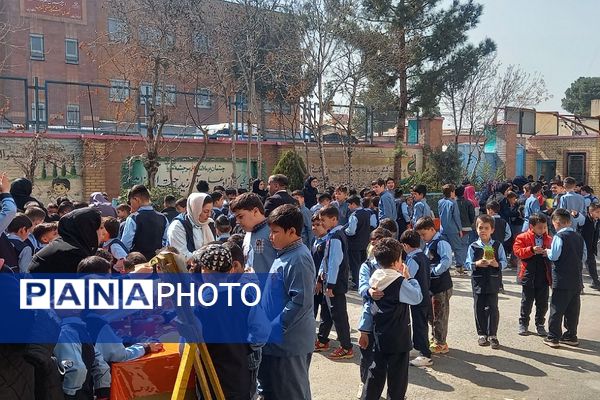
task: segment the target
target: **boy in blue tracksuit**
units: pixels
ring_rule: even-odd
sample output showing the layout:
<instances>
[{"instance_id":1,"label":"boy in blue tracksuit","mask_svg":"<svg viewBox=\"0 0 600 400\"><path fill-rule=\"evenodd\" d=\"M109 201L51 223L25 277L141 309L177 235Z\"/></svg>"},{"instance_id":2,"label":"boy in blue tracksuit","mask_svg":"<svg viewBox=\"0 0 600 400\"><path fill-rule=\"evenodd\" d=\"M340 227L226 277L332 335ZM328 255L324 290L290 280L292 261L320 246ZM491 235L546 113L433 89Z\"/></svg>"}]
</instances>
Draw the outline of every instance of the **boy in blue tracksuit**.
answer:
<instances>
[{"instance_id":1,"label":"boy in blue tracksuit","mask_svg":"<svg viewBox=\"0 0 600 400\"><path fill-rule=\"evenodd\" d=\"M424 217L431 217L432 215L431 209L427 203L426 199L427 189L426 185L419 184L413 188L411 193L414 199L412 220L411 221L414 228L419 220Z\"/></svg>"},{"instance_id":2,"label":"boy in blue tracksuit","mask_svg":"<svg viewBox=\"0 0 600 400\"><path fill-rule=\"evenodd\" d=\"M538 195L542 189L542 185L538 182L533 182L530 187L530 196L526 199L524 209L523 211L524 215L524 223L522 228L522 232L527 232L529 228L529 222L528 220L531 215L538 214L540 211L540 205L538 199Z\"/></svg>"},{"instance_id":3,"label":"boy in blue tracksuit","mask_svg":"<svg viewBox=\"0 0 600 400\"><path fill-rule=\"evenodd\" d=\"M573 215L571 219L572 223L571 227L576 230L585 223L585 216L587 212L587 208L585 204L585 198L581 195L575 192L576 182L574 178L570 177L566 177L563 182L566 193L561 197L558 203L558 207L568 210Z\"/></svg>"},{"instance_id":4,"label":"boy in blue tracksuit","mask_svg":"<svg viewBox=\"0 0 600 400\"><path fill-rule=\"evenodd\" d=\"M397 208L396 203L394 197L387 189L386 185L385 180L380 178L372 183L373 189L380 198L378 208L378 220L380 221L386 218L391 219L396 225L397 215Z\"/></svg>"},{"instance_id":5,"label":"boy in blue tracksuit","mask_svg":"<svg viewBox=\"0 0 600 400\"><path fill-rule=\"evenodd\" d=\"M259 372L259 378L262 388L262 395L265 400L286 399L311 400L311 395L308 371L315 338L314 330L313 299L315 284L315 266L309 250L302 242L303 216L295 205L286 204L279 207L270 213L268 220L272 245L278 252L269 272L272 278L268 279L263 293L267 298L265 310L270 319L280 322L283 332L283 340L279 343L267 343L263 349L263 357ZM269 301L268 296L281 296L281 290L270 290L273 279L277 279L283 287L283 309L273 309L272 305L279 302Z\"/></svg>"},{"instance_id":6,"label":"boy in blue tracksuit","mask_svg":"<svg viewBox=\"0 0 600 400\"><path fill-rule=\"evenodd\" d=\"M305 205L304 193L300 190L297 190L292 193L292 197L298 202L300 210L303 216L304 224L304 228L302 232L302 238L305 245L310 248L314 240L314 237L312 231L312 225L311 220L312 214L308 208Z\"/></svg>"},{"instance_id":7,"label":"boy in blue tracksuit","mask_svg":"<svg viewBox=\"0 0 600 400\"><path fill-rule=\"evenodd\" d=\"M438 209L440 221L440 232L443 240L447 241L450 245L454 254L455 263L458 271L462 271L463 266L465 261L464 246L461 239L462 225L459 208L456 201L455 188L453 184L447 184L442 187L444 197L438 201Z\"/></svg>"},{"instance_id":8,"label":"boy in blue tracksuit","mask_svg":"<svg viewBox=\"0 0 600 400\"><path fill-rule=\"evenodd\" d=\"M496 219L489 215L484 214L477 217L476 226L479 239L470 245L468 249L466 267L471 273L474 302L476 327L479 337L478 342L479 346L487 346L491 345L492 349L498 349L500 345L497 336L499 320L498 297L502 283L502 276L501 271L506 268L507 260L501 241L492 239Z\"/></svg>"}]
</instances>

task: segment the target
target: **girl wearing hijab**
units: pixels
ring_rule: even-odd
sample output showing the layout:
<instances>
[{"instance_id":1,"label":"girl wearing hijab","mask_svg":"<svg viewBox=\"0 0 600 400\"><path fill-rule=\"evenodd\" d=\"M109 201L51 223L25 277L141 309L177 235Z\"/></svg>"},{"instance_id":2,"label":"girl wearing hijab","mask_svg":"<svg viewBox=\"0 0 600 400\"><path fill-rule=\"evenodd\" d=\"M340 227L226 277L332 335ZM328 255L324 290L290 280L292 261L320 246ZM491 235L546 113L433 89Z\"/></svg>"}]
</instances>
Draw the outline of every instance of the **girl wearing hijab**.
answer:
<instances>
[{"instance_id":1,"label":"girl wearing hijab","mask_svg":"<svg viewBox=\"0 0 600 400\"><path fill-rule=\"evenodd\" d=\"M99 192L93 192L90 197L90 207L94 208L100 211L103 217L117 217L116 211L112 204L106 198L103 193Z\"/></svg>"},{"instance_id":2,"label":"girl wearing hijab","mask_svg":"<svg viewBox=\"0 0 600 400\"><path fill-rule=\"evenodd\" d=\"M257 194L263 201L263 203L268 196L268 192L265 188L265 184L263 180L259 179L255 179L253 182L252 192Z\"/></svg>"},{"instance_id":3,"label":"girl wearing hijab","mask_svg":"<svg viewBox=\"0 0 600 400\"><path fill-rule=\"evenodd\" d=\"M53 241L34 255L29 271L32 273L76 273L79 262L87 257L95 255L99 244L99 240L101 221L101 213L97 210L90 208L83 208L71 212L65 215L60 219L58 227L59 238Z\"/></svg>"},{"instance_id":4,"label":"girl wearing hijab","mask_svg":"<svg viewBox=\"0 0 600 400\"><path fill-rule=\"evenodd\" d=\"M43 204L36 199L31 196L32 191L33 187L32 182L25 178L19 178L12 182L10 188L10 192L17 206L17 210L24 212L25 210L25 205L30 202L35 202L41 208L45 211Z\"/></svg>"},{"instance_id":5,"label":"girl wearing hijab","mask_svg":"<svg viewBox=\"0 0 600 400\"><path fill-rule=\"evenodd\" d=\"M318 183L317 177L309 176L305 182L303 190L304 194L305 206L310 209L317 204L317 195L318 191L317 187Z\"/></svg>"},{"instance_id":6,"label":"girl wearing hijab","mask_svg":"<svg viewBox=\"0 0 600 400\"><path fill-rule=\"evenodd\" d=\"M179 216L175 218L168 228L167 234L169 245L174 247L189 261L192 257L192 253L207 244L215 240L215 235L214 220L210 218L212 210L213 204L212 198L207 193L192 193L187 200L187 214Z\"/></svg>"}]
</instances>

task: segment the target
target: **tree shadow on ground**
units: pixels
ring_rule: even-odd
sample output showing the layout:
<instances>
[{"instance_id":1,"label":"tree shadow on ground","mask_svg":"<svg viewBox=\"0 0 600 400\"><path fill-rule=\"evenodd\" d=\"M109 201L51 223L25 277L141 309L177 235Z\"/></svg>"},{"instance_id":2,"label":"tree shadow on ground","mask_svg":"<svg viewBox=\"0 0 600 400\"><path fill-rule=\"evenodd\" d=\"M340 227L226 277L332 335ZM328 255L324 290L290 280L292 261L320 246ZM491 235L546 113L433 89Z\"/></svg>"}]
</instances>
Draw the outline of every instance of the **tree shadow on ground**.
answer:
<instances>
[{"instance_id":1,"label":"tree shadow on ground","mask_svg":"<svg viewBox=\"0 0 600 400\"><path fill-rule=\"evenodd\" d=\"M565 357L555 354L560 351L561 351L562 347L559 349L552 349L554 353L541 353L528 350L512 348L504 348L503 350L508 353L535 360L541 363L572 371L584 373L593 372L600 373L600 365L594 363L589 361L573 357L566 353L567 357Z\"/></svg>"},{"instance_id":2,"label":"tree shadow on ground","mask_svg":"<svg viewBox=\"0 0 600 400\"><path fill-rule=\"evenodd\" d=\"M438 380L435 376L428 372L429 369L423 368L410 367L409 372L409 385L414 385L430 389L435 391L448 392L453 392L455 389L450 385L445 383ZM434 364L433 368L436 369L435 364Z\"/></svg>"}]
</instances>

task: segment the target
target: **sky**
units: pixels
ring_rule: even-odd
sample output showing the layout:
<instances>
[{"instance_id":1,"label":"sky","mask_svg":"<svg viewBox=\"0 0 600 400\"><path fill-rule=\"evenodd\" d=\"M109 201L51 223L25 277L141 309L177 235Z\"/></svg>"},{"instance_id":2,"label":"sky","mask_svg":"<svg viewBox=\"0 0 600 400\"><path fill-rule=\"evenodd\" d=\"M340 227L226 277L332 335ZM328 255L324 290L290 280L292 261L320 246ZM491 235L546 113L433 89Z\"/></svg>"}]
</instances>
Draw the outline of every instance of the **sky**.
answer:
<instances>
[{"instance_id":1,"label":"sky","mask_svg":"<svg viewBox=\"0 0 600 400\"><path fill-rule=\"evenodd\" d=\"M540 72L545 79L548 91L552 98L538 105L536 109L544 111L558 111L565 112L561 107L561 100L567 87L580 76L600 76L600 37L598 29L600 22L600 0L477 0L485 8L477 28L470 32L470 39L476 43L489 36L497 45L497 58L504 65L516 64L529 73Z\"/></svg>"}]
</instances>

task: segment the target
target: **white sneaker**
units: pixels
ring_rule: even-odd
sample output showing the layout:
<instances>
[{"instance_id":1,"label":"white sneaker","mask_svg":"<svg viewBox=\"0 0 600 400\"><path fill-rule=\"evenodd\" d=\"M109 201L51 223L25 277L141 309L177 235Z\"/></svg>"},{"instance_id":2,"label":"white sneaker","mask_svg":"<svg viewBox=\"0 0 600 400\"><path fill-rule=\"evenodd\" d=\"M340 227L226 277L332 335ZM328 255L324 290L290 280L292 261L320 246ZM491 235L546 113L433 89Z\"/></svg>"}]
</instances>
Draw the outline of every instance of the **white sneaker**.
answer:
<instances>
[{"instance_id":1,"label":"white sneaker","mask_svg":"<svg viewBox=\"0 0 600 400\"><path fill-rule=\"evenodd\" d=\"M362 398L363 388L364 384L362 383L360 383L359 386L356 396L357 399L361 399Z\"/></svg>"},{"instance_id":2,"label":"white sneaker","mask_svg":"<svg viewBox=\"0 0 600 400\"><path fill-rule=\"evenodd\" d=\"M424 356L419 356L414 359L410 361L410 365L417 367L424 367L433 365L433 362L431 358L428 358Z\"/></svg>"}]
</instances>

